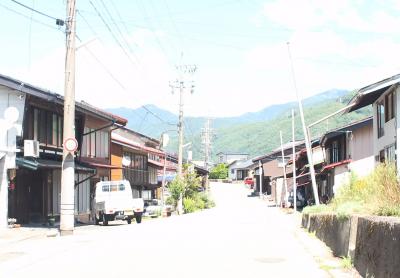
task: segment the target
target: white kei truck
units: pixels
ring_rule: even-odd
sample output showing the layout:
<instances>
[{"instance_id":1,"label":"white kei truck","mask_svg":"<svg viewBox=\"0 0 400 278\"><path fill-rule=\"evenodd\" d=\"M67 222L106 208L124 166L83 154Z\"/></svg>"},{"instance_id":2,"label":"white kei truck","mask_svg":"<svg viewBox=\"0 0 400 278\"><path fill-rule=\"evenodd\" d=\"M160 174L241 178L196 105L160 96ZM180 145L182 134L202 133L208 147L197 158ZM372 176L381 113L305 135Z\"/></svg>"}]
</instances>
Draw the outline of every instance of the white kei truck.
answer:
<instances>
[{"instance_id":1,"label":"white kei truck","mask_svg":"<svg viewBox=\"0 0 400 278\"><path fill-rule=\"evenodd\" d=\"M120 220L126 220L129 225L134 217L137 223L141 223L144 206L144 202L142 198L133 198L132 190L129 181L125 180L120 180L118 181L103 181L96 183L95 189L94 206L95 222L97 226L101 221L105 227L107 226L109 221Z\"/></svg>"}]
</instances>

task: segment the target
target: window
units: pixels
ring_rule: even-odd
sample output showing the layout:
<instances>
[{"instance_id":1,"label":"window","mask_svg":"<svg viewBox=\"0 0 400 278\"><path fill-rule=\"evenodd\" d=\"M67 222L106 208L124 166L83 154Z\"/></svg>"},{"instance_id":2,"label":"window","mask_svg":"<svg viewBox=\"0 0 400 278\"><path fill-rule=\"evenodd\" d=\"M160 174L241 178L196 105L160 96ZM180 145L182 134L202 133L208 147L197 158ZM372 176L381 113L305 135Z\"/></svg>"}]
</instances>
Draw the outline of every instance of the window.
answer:
<instances>
[{"instance_id":1,"label":"window","mask_svg":"<svg viewBox=\"0 0 400 278\"><path fill-rule=\"evenodd\" d=\"M396 158L396 153L395 155L396 150L395 148L395 144L391 144L393 145L388 146L384 149L385 155L385 161L388 162L395 162Z\"/></svg>"},{"instance_id":2,"label":"window","mask_svg":"<svg viewBox=\"0 0 400 278\"><path fill-rule=\"evenodd\" d=\"M382 137L384 135L384 131L385 109L383 101L381 101L377 103L377 128L378 138Z\"/></svg>"},{"instance_id":3,"label":"window","mask_svg":"<svg viewBox=\"0 0 400 278\"><path fill-rule=\"evenodd\" d=\"M379 162L384 163L385 161L385 151L383 150L382 149L379 153L378 157L379 161Z\"/></svg>"},{"instance_id":4,"label":"window","mask_svg":"<svg viewBox=\"0 0 400 278\"><path fill-rule=\"evenodd\" d=\"M234 169L231 169L231 174L234 174Z\"/></svg>"},{"instance_id":5,"label":"window","mask_svg":"<svg viewBox=\"0 0 400 278\"><path fill-rule=\"evenodd\" d=\"M82 155L87 157L91 157L108 158L109 156L109 132L101 130L96 132L94 128L84 127L84 134L83 138Z\"/></svg>"},{"instance_id":6,"label":"window","mask_svg":"<svg viewBox=\"0 0 400 278\"><path fill-rule=\"evenodd\" d=\"M102 187L102 191L105 192L109 192L110 190L110 186L108 185L103 185Z\"/></svg>"},{"instance_id":7,"label":"window","mask_svg":"<svg viewBox=\"0 0 400 278\"><path fill-rule=\"evenodd\" d=\"M33 108L32 131L31 135L29 137L40 142L42 144L53 146L60 147L62 146L63 126L62 127L63 122L62 117L59 115L50 111L42 110L37 108Z\"/></svg>"},{"instance_id":8,"label":"window","mask_svg":"<svg viewBox=\"0 0 400 278\"><path fill-rule=\"evenodd\" d=\"M332 159L331 163L334 163L339 161L339 146L338 141L334 141L332 144Z\"/></svg>"},{"instance_id":9,"label":"window","mask_svg":"<svg viewBox=\"0 0 400 278\"><path fill-rule=\"evenodd\" d=\"M126 166L123 167L123 174L124 178L130 181L131 185L142 185L148 183L151 176L149 174L147 162L147 155L137 154L136 154L129 152L125 152L124 151L123 156L129 158L126 160L130 160L130 165Z\"/></svg>"},{"instance_id":10,"label":"window","mask_svg":"<svg viewBox=\"0 0 400 278\"><path fill-rule=\"evenodd\" d=\"M385 97L385 122L387 122L394 118L395 115L394 94L393 92L388 94Z\"/></svg>"}]
</instances>

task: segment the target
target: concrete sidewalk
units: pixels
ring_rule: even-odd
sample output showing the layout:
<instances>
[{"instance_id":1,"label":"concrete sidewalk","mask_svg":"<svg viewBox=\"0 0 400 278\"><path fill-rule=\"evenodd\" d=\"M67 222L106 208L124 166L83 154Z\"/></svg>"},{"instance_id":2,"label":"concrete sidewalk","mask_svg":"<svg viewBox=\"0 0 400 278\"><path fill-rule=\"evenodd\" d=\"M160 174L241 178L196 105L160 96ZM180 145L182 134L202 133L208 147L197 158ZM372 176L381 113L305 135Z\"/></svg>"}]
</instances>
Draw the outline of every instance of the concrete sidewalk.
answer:
<instances>
[{"instance_id":1,"label":"concrete sidewalk","mask_svg":"<svg viewBox=\"0 0 400 278\"><path fill-rule=\"evenodd\" d=\"M0 230L0 249L1 249L8 245L11 245L18 242L38 238L42 238L50 236L56 236L58 233L58 227L19 227L17 228L11 228Z\"/></svg>"}]
</instances>

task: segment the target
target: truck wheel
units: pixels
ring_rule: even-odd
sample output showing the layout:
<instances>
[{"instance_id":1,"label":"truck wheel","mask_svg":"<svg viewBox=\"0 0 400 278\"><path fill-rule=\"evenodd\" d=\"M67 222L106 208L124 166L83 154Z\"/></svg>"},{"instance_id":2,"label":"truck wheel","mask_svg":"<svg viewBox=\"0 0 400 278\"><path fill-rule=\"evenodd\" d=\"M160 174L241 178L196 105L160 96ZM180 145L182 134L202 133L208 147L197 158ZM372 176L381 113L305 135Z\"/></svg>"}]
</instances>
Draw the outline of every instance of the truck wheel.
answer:
<instances>
[{"instance_id":1,"label":"truck wheel","mask_svg":"<svg viewBox=\"0 0 400 278\"><path fill-rule=\"evenodd\" d=\"M135 214L135 217L136 223L140 224L142 220L142 214Z\"/></svg>"},{"instance_id":2,"label":"truck wheel","mask_svg":"<svg viewBox=\"0 0 400 278\"><path fill-rule=\"evenodd\" d=\"M128 224L131 224L132 220L131 218L128 218L127 221Z\"/></svg>"},{"instance_id":3,"label":"truck wheel","mask_svg":"<svg viewBox=\"0 0 400 278\"><path fill-rule=\"evenodd\" d=\"M103 222L102 220L103 223L103 226L107 226L108 224L108 220L105 214L102 214L103 220L102 218Z\"/></svg>"}]
</instances>

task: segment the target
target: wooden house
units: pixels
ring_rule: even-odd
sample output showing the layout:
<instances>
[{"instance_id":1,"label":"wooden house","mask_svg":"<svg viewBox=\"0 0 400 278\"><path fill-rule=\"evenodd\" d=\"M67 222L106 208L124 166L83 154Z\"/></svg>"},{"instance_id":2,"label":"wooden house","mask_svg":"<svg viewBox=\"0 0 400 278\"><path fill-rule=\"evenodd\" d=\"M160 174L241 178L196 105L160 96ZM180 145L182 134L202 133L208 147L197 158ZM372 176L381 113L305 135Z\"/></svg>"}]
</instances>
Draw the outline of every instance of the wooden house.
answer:
<instances>
[{"instance_id":1,"label":"wooden house","mask_svg":"<svg viewBox=\"0 0 400 278\"><path fill-rule=\"evenodd\" d=\"M61 166L63 142L63 97L57 94L0 74L0 94L2 98L15 94L23 103L20 113L21 125L21 133L17 134L14 139L17 151L14 157L14 165L7 166L9 188L8 205L8 217L17 219L17 223L42 222L46 221L48 215L58 216L60 212L61 188ZM103 173L96 164L91 163L92 159L110 166L109 151L110 130L126 124L126 120L108 113L82 102L76 102L75 125L75 132L79 147L75 155L75 212L77 219L81 218L85 221L89 220L90 210L90 201L91 185L97 180L110 174ZM91 150L87 149L89 142ZM88 127L92 132L88 134Z\"/></svg>"},{"instance_id":2,"label":"wooden house","mask_svg":"<svg viewBox=\"0 0 400 278\"><path fill-rule=\"evenodd\" d=\"M112 135L112 144L111 148L112 164L115 168L111 170L111 180L117 180L124 179L129 180L132 188L133 196L142 198L145 200L150 200L158 197L157 190L161 185L158 181L158 175L163 168L164 154L159 148L159 141L129 129L125 128L113 131Z\"/></svg>"},{"instance_id":3,"label":"wooden house","mask_svg":"<svg viewBox=\"0 0 400 278\"><path fill-rule=\"evenodd\" d=\"M400 146L400 127L399 123L400 115L400 92L400 74L395 75L364 87L358 90L356 95L350 102L347 112L351 112L367 106L372 105L373 115L373 154L375 159L375 163L383 162L383 161L396 163L397 171L400 172L400 159L398 159L398 146Z\"/></svg>"},{"instance_id":4,"label":"wooden house","mask_svg":"<svg viewBox=\"0 0 400 278\"><path fill-rule=\"evenodd\" d=\"M321 195L330 200L337 192L340 186L349 181L351 173L353 173L360 177L368 175L374 168L375 163L373 153L373 134L372 117L360 120L330 131L324 134L321 138L321 144L324 150L325 162L321 172L324 181L321 190Z\"/></svg>"}]
</instances>

